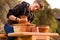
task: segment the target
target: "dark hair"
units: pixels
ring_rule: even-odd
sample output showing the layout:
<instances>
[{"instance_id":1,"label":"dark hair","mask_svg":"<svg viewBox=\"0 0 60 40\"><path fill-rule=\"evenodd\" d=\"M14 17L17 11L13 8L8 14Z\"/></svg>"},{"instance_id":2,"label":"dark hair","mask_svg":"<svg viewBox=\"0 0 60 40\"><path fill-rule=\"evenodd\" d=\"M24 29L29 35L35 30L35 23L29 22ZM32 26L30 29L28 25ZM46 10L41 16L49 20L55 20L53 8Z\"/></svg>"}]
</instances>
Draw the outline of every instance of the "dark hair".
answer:
<instances>
[{"instance_id":1,"label":"dark hair","mask_svg":"<svg viewBox=\"0 0 60 40\"><path fill-rule=\"evenodd\" d=\"M35 0L35 2L39 4L42 9L44 5L40 3L43 1L42 0Z\"/></svg>"},{"instance_id":2,"label":"dark hair","mask_svg":"<svg viewBox=\"0 0 60 40\"><path fill-rule=\"evenodd\" d=\"M21 8L20 7L20 5L25 8L29 7L30 4L24 1L14 7L13 9Z\"/></svg>"},{"instance_id":3,"label":"dark hair","mask_svg":"<svg viewBox=\"0 0 60 40\"><path fill-rule=\"evenodd\" d=\"M23 4L24 7L29 7L30 4L24 1L20 4Z\"/></svg>"}]
</instances>

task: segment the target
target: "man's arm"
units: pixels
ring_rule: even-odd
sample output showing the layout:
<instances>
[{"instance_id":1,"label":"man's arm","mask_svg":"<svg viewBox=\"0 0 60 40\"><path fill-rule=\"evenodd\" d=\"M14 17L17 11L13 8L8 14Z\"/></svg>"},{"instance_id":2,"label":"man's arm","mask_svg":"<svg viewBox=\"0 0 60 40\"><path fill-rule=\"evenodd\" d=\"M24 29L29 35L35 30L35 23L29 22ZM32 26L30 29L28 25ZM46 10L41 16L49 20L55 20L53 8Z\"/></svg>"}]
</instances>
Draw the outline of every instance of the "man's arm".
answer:
<instances>
[{"instance_id":1,"label":"man's arm","mask_svg":"<svg viewBox=\"0 0 60 40\"><path fill-rule=\"evenodd\" d=\"M16 17L20 17L18 16L21 15L20 16L24 14L24 13L23 10L25 8L23 4L24 3L16 5L13 9L10 9L7 15L7 17L8 19L13 21L17 19L18 20L20 19ZM23 13L23 14L19 14L21 13Z\"/></svg>"},{"instance_id":2,"label":"man's arm","mask_svg":"<svg viewBox=\"0 0 60 40\"><path fill-rule=\"evenodd\" d=\"M7 18L10 20L14 21L18 21L20 19L18 18L15 16L14 17L15 13L14 15L15 12L14 11L16 10L10 9L7 15Z\"/></svg>"}]
</instances>

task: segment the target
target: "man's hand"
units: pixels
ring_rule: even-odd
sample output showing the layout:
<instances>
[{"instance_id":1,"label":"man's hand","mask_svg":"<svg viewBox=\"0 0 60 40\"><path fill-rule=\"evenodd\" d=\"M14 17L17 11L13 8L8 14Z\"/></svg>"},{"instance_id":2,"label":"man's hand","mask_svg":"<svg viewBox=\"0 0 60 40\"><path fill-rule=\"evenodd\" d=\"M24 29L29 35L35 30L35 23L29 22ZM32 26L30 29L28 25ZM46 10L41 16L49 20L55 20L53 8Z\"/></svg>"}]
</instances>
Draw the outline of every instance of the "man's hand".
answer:
<instances>
[{"instance_id":1,"label":"man's hand","mask_svg":"<svg viewBox=\"0 0 60 40\"><path fill-rule=\"evenodd\" d=\"M9 19L14 21L18 21L18 23L23 22L27 22L28 21L27 18L20 18L13 16L15 15L11 15L10 14Z\"/></svg>"},{"instance_id":2,"label":"man's hand","mask_svg":"<svg viewBox=\"0 0 60 40\"><path fill-rule=\"evenodd\" d=\"M25 19L21 18L23 19L17 18L17 20L19 23L22 22L27 22L29 20Z\"/></svg>"}]
</instances>

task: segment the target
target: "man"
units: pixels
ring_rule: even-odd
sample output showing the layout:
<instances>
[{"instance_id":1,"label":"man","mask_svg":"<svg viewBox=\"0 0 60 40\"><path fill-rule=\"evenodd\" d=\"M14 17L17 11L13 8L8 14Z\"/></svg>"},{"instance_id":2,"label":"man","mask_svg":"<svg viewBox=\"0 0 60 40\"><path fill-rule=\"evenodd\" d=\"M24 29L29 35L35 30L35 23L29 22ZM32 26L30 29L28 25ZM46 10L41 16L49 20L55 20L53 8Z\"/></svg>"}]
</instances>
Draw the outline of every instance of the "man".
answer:
<instances>
[{"instance_id":1,"label":"man","mask_svg":"<svg viewBox=\"0 0 60 40\"><path fill-rule=\"evenodd\" d=\"M23 1L22 3L17 5L12 9L10 9L7 15L8 21L5 25L4 29L5 29L6 34L13 32L14 32L13 27L10 25L14 24L18 24L18 22L22 21L20 20L25 20L26 22L26 19L20 19L20 16L24 16L23 15L27 16L28 21L31 23L33 21L34 17L34 16L33 12L39 10L41 10L43 7L43 5L41 1L37 0L36 0L33 2L34 3L30 5L29 3ZM16 38L14 37L8 37L8 34L7 36L7 40L14 40Z\"/></svg>"}]
</instances>

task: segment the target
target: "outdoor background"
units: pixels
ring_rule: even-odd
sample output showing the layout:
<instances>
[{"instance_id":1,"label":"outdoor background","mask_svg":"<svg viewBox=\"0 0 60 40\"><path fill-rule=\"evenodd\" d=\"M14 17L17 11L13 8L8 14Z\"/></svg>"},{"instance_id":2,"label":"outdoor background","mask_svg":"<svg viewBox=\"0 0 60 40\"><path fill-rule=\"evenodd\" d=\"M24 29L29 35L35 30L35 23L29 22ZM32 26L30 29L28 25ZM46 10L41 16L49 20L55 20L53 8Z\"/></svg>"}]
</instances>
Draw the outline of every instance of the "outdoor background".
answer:
<instances>
[{"instance_id":1,"label":"outdoor background","mask_svg":"<svg viewBox=\"0 0 60 40\"><path fill-rule=\"evenodd\" d=\"M32 23L36 24L38 26L45 25L50 27L50 32L52 32L60 34L60 9L58 8L52 8L50 3L48 1L44 0L43 0L44 2L44 10L37 12L36 11L34 15L35 17L35 18ZM0 0L0 33L5 33L4 30L4 24L5 24L7 20L6 15L8 13L9 9L14 7L14 6L18 4L23 0ZM60 36L58 37L52 37L52 39L50 40L60 40ZM59 5L58 3L57 5ZM52 1L53 0L51 0L51 1ZM59 0L57 0L57 1L58 1ZM54 5L53 4L53 6L54 6ZM1 40L1 39L0 38L0 40Z\"/></svg>"}]
</instances>

